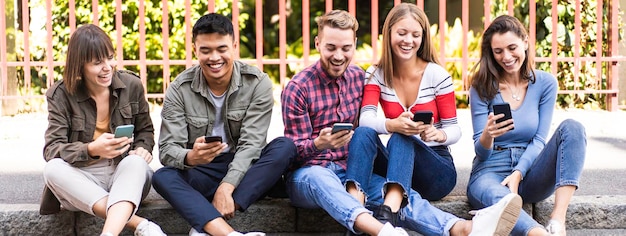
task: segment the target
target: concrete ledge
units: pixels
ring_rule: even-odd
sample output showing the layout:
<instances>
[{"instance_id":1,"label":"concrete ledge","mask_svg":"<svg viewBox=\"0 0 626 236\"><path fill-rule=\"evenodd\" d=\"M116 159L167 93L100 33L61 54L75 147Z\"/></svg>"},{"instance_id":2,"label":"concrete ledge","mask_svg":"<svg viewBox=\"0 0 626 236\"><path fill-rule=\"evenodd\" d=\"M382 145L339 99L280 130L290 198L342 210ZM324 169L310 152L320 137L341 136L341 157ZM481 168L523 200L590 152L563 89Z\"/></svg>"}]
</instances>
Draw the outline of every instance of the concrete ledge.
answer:
<instances>
[{"instance_id":1,"label":"concrete ledge","mask_svg":"<svg viewBox=\"0 0 626 236\"><path fill-rule=\"evenodd\" d=\"M245 213L237 212L235 219L228 222L235 228L241 231L261 231L271 233L331 233L344 232L346 230L321 209L306 209L296 208L290 205L288 199L266 199L254 204ZM0 204L0 235L93 235L100 231L104 221L96 217L80 212L63 211L59 214L43 216L38 214L39 204ZM613 196L574 196L568 210L568 229L626 229L626 195L615 195ZM138 215L148 218L160 225L166 233L187 235L190 227L182 217L163 199L151 199L141 204ZM467 212L471 209L465 196L449 196L440 201L432 202L434 206L465 219L472 218ZM548 219L554 202L553 197L542 202L533 205L529 204L524 204L524 210L531 213L541 223L545 223ZM124 230L123 235L132 235L132 231Z\"/></svg>"}]
</instances>

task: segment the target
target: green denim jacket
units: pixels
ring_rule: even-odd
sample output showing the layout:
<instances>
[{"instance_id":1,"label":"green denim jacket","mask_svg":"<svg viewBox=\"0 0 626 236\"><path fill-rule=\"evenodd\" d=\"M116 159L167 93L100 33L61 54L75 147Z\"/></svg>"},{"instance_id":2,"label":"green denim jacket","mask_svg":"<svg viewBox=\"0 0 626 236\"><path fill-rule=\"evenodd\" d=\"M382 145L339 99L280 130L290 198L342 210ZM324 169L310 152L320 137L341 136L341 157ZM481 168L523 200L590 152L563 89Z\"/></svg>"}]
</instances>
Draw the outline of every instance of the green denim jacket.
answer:
<instances>
[{"instance_id":1,"label":"green denim jacket","mask_svg":"<svg viewBox=\"0 0 626 236\"><path fill-rule=\"evenodd\" d=\"M57 158L61 158L75 167L87 166L95 162L98 157L92 157L88 155L87 146L93 139L96 123L97 110L95 101L91 98L83 84L80 85L74 95L69 94L62 79L55 83L46 93L48 109L48 127L45 133L45 144L43 152L44 159L48 161ZM153 126L150 114L149 106L146 100L142 83L137 75L129 71L117 70L110 86L111 95L110 100L110 130L114 130L119 125L134 124L134 140L129 151L141 147L151 152L155 143ZM40 208L40 214L54 214L60 210L59 202L49 189L45 187ZM113 159L115 164L119 163L126 153Z\"/></svg>"},{"instance_id":2,"label":"green denim jacket","mask_svg":"<svg viewBox=\"0 0 626 236\"><path fill-rule=\"evenodd\" d=\"M257 68L235 60L232 76L223 107L224 128L227 138L226 142L230 148L230 152L234 152L234 159L229 165L228 172L221 182L226 182L237 186L254 161L260 157L261 151L266 144L267 131L270 123L273 105L272 84L268 76ZM215 107L211 98L208 85L202 74L202 70L198 64L182 72L169 86L165 96L163 108L161 115L162 121L159 142L160 159L162 164L180 169L193 168L185 164L184 160L187 154L193 147L194 141L199 137L211 134L215 120Z\"/></svg>"}]
</instances>

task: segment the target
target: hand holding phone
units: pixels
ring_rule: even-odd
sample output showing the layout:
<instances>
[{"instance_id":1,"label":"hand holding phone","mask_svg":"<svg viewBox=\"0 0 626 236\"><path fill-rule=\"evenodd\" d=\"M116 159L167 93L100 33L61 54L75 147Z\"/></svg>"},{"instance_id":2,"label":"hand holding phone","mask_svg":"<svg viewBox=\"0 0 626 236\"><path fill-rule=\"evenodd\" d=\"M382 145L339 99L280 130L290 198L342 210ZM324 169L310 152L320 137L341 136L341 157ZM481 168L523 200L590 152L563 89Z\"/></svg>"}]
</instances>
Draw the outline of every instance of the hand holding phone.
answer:
<instances>
[{"instance_id":1,"label":"hand holding phone","mask_svg":"<svg viewBox=\"0 0 626 236\"><path fill-rule=\"evenodd\" d=\"M503 114L505 116L496 120L496 123L499 123L505 121L509 119L512 119L512 115L511 111L510 106L508 103L505 103L501 104L494 104L493 107L494 115ZM513 128L510 129L513 130Z\"/></svg>"},{"instance_id":2,"label":"hand holding phone","mask_svg":"<svg viewBox=\"0 0 626 236\"><path fill-rule=\"evenodd\" d=\"M431 124L433 113L432 111L424 110L422 111L416 111L414 114L413 121L416 122L420 121L424 123L425 124Z\"/></svg>"},{"instance_id":3,"label":"hand holding phone","mask_svg":"<svg viewBox=\"0 0 626 236\"><path fill-rule=\"evenodd\" d=\"M130 124L128 125L121 125L116 127L114 135L114 138L126 137L131 138L133 137L134 127L134 125Z\"/></svg>"},{"instance_id":4,"label":"hand holding phone","mask_svg":"<svg viewBox=\"0 0 626 236\"><path fill-rule=\"evenodd\" d=\"M349 123L335 123L333 125L331 133L333 134L342 130L351 130L353 128L353 124Z\"/></svg>"},{"instance_id":5,"label":"hand holding phone","mask_svg":"<svg viewBox=\"0 0 626 236\"><path fill-rule=\"evenodd\" d=\"M205 139L205 143L218 142L222 143L222 137L220 136L206 136L204 137Z\"/></svg>"}]
</instances>

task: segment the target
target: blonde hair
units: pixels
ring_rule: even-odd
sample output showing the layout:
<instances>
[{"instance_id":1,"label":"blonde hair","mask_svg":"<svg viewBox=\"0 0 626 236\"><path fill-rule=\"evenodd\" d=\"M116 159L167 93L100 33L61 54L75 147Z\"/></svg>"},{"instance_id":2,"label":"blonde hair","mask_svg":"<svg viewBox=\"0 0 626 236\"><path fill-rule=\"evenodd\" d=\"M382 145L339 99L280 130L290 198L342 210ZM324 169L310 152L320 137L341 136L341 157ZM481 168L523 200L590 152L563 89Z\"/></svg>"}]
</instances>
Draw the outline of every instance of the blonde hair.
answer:
<instances>
[{"instance_id":1,"label":"blonde hair","mask_svg":"<svg viewBox=\"0 0 626 236\"><path fill-rule=\"evenodd\" d=\"M351 29L354 34L355 39L356 37L356 32L359 26L358 22L355 17L354 17L344 10L333 10L320 17L316 20L318 27L318 35L321 35L323 33L323 29L326 27L336 28L344 30Z\"/></svg>"},{"instance_id":2,"label":"blonde hair","mask_svg":"<svg viewBox=\"0 0 626 236\"><path fill-rule=\"evenodd\" d=\"M418 22L422 28L422 41L420 47L417 52L417 56L425 61L439 64L431 39L430 30L430 23L425 13L414 4L406 3L402 3L392 8L385 20L382 33L383 35L383 43L382 54L377 66L377 70L381 69L384 74L385 83L388 87L392 88L393 68L393 58L391 46L391 28L398 22L406 17L410 17Z\"/></svg>"}]
</instances>

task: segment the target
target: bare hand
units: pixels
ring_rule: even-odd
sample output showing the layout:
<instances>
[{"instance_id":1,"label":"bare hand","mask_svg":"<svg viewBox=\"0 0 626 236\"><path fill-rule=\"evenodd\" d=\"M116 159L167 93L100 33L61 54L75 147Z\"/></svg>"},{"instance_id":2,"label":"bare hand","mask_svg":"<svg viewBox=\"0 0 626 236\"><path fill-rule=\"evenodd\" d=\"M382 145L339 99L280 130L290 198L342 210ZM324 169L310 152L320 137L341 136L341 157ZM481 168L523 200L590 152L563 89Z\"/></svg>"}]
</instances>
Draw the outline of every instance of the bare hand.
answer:
<instances>
[{"instance_id":1,"label":"bare hand","mask_svg":"<svg viewBox=\"0 0 626 236\"><path fill-rule=\"evenodd\" d=\"M521 182L522 176L520 171L519 170L515 170L515 171L504 179L501 183L501 185L506 186L508 186L511 192L517 194L518 192L519 183Z\"/></svg>"},{"instance_id":2,"label":"bare hand","mask_svg":"<svg viewBox=\"0 0 626 236\"><path fill-rule=\"evenodd\" d=\"M332 149L336 149L347 145L350 141L354 132L353 130L344 130L337 132L333 134L331 132L332 128L325 128L320 131L319 136L314 139L314 144L318 150Z\"/></svg>"},{"instance_id":3,"label":"bare hand","mask_svg":"<svg viewBox=\"0 0 626 236\"><path fill-rule=\"evenodd\" d=\"M491 138L496 138L504 134L510 130L514 128L513 119L509 119L499 123L496 123L496 120L501 118L504 117L504 114L499 114L494 116L491 112L488 117L487 123L484 128L483 133L487 135Z\"/></svg>"},{"instance_id":4,"label":"bare hand","mask_svg":"<svg viewBox=\"0 0 626 236\"><path fill-rule=\"evenodd\" d=\"M233 199L232 194L235 188L232 184L224 182L220 184L215 193L212 203L217 210L224 216L224 218L228 220L233 218L235 215L235 204Z\"/></svg>"},{"instance_id":5,"label":"bare hand","mask_svg":"<svg viewBox=\"0 0 626 236\"><path fill-rule=\"evenodd\" d=\"M185 159L185 163L192 166L209 163L216 157L222 153L228 145L225 143L217 142L205 143L204 136L197 138L194 143L193 148L187 154Z\"/></svg>"},{"instance_id":6,"label":"bare hand","mask_svg":"<svg viewBox=\"0 0 626 236\"><path fill-rule=\"evenodd\" d=\"M127 137L114 138L114 135L110 133L104 133L95 140L89 143L87 148L89 156L98 156L104 159L112 159L124 153L129 149L133 139L130 139Z\"/></svg>"},{"instance_id":7,"label":"bare hand","mask_svg":"<svg viewBox=\"0 0 626 236\"><path fill-rule=\"evenodd\" d=\"M413 121L413 113L407 111L403 113L397 117L393 119L387 120L386 124L386 128L388 132L394 133L398 133L409 136L417 135L425 131L428 127L421 121L417 122Z\"/></svg>"},{"instance_id":8,"label":"bare hand","mask_svg":"<svg viewBox=\"0 0 626 236\"><path fill-rule=\"evenodd\" d=\"M134 150L129 151L129 155L137 155L141 157L149 164L153 159L153 158L152 154L142 147L139 147Z\"/></svg>"},{"instance_id":9,"label":"bare hand","mask_svg":"<svg viewBox=\"0 0 626 236\"><path fill-rule=\"evenodd\" d=\"M420 135L421 139L425 142L435 141L436 142L445 142L447 138L447 137L443 130L440 130L436 128L432 125L425 125L423 126L427 126L427 127L424 132L423 131Z\"/></svg>"}]
</instances>

